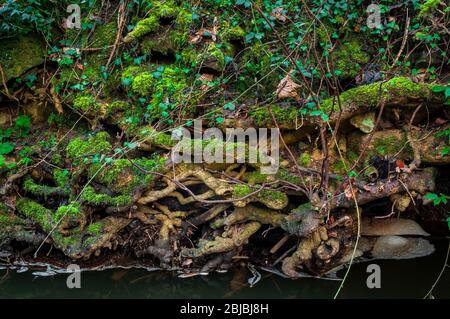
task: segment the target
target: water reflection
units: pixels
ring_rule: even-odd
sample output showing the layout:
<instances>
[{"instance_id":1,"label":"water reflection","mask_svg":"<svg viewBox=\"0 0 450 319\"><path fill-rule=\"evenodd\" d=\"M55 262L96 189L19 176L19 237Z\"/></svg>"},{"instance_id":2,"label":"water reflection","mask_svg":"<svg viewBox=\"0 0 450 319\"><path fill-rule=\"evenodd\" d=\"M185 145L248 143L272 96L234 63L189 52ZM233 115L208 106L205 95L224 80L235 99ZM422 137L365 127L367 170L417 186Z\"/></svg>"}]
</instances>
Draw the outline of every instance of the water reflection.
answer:
<instances>
[{"instance_id":1,"label":"water reflection","mask_svg":"<svg viewBox=\"0 0 450 319\"><path fill-rule=\"evenodd\" d=\"M122 269L86 272L82 272L82 289L70 289L66 287L67 274L59 274L49 277L37 277L32 275L32 270L20 273L15 270L0 270L0 298L7 298L332 298L339 285L339 281L324 280L309 278L294 280L286 279L260 270L262 278L252 289L247 281L252 275L245 266L231 270L227 273L215 273L210 275L181 279L174 273L156 271L152 272L136 269L126 270ZM424 296L435 280L443 264L447 247L447 241L435 241L436 252L429 256L412 260L383 260L375 262L380 265L382 272L382 289L368 289L366 285L366 263L355 264L352 269L340 297L355 298L420 298ZM442 277L434 293L435 298L450 298L450 274L448 270Z\"/></svg>"}]
</instances>

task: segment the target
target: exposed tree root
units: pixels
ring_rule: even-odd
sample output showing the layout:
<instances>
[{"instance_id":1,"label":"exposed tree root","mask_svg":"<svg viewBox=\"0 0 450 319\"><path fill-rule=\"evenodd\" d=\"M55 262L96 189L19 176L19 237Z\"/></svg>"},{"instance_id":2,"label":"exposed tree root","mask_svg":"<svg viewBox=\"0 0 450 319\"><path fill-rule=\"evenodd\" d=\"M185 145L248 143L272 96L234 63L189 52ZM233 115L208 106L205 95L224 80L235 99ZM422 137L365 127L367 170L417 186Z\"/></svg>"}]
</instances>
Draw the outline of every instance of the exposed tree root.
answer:
<instances>
[{"instance_id":1,"label":"exposed tree root","mask_svg":"<svg viewBox=\"0 0 450 319\"><path fill-rule=\"evenodd\" d=\"M327 231L325 227L320 227L308 237L301 239L297 249L291 256L284 259L282 265L282 269L285 274L292 278L295 278L299 276L299 274L296 270L296 268L305 262L311 260L313 256L313 251L319 247L322 242L328 240L328 236Z\"/></svg>"},{"instance_id":2,"label":"exposed tree root","mask_svg":"<svg viewBox=\"0 0 450 319\"><path fill-rule=\"evenodd\" d=\"M198 257L215 253L220 253L232 251L232 250L245 244L249 237L255 233L262 225L258 222L250 222L248 223L231 227L220 236L216 236L213 240L208 240L200 239L199 243L197 248L182 248L181 255L185 257Z\"/></svg>"}]
</instances>

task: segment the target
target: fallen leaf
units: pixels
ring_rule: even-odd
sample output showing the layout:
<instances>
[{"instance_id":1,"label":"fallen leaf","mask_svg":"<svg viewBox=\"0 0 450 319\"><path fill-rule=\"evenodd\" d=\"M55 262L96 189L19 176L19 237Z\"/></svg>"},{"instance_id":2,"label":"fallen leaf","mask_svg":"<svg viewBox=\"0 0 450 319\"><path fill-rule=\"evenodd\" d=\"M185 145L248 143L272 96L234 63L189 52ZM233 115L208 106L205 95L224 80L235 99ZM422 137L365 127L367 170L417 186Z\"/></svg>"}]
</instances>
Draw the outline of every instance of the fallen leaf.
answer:
<instances>
[{"instance_id":1,"label":"fallen leaf","mask_svg":"<svg viewBox=\"0 0 450 319\"><path fill-rule=\"evenodd\" d=\"M397 168L398 166L401 170L402 169L406 166L404 162L402 160L398 159L396 161Z\"/></svg>"},{"instance_id":2,"label":"fallen leaf","mask_svg":"<svg viewBox=\"0 0 450 319\"><path fill-rule=\"evenodd\" d=\"M353 197L352 189L349 184L345 189L344 193L347 199L352 199Z\"/></svg>"},{"instance_id":3,"label":"fallen leaf","mask_svg":"<svg viewBox=\"0 0 450 319\"><path fill-rule=\"evenodd\" d=\"M448 121L439 117L435 119L435 124L442 125L447 123Z\"/></svg>"},{"instance_id":4,"label":"fallen leaf","mask_svg":"<svg viewBox=\"0 0 450 319\"><path fill-rule=\"evenodd\" d=\"M195 35L189 35L189 43L193 44L197 44L197 43L201 42L202 38L202 33L201 35L198 31Z\"/></svg>"},{"instance_id":5,"label":"fallen leaf","mask_svg":"<svg viewBox=\"0 0 450 319\"><path fill-rule=\"evenodd\" d=\"M210 87L208 86L208 82L212 82L214 79L214 75L212 74L202 74L199 78L199 79L202 83L202 86L201 84L200 89L203 91L207 91Z\"/></svg>"},{"instance_id":6,"label":"fallen leaf","mask_svg":"<svg viewBox=\"0 0 450 319\"><path fill-rule=\"evenodd\" d=\"M271 13L271 16L275 18L279 21L283 23L287 20L287 18L284 14L283 12L283 8L279 7L275 8L274 8Z\"/></svg>"},{"instance_id":7,"label":"fallen leaf","mask_svg":"<svg viewBox=\"0 0 450 319\"><path fill-rule=\"evenodd\" d=\"M295 83L293 79L291 74L292 70L279 82L277 89L277 97L280 99L284 99L293 98L298 101L300 100L300 97L298 93L298 90L300 86L299 84Z\"/></svg>"}]
</instances>

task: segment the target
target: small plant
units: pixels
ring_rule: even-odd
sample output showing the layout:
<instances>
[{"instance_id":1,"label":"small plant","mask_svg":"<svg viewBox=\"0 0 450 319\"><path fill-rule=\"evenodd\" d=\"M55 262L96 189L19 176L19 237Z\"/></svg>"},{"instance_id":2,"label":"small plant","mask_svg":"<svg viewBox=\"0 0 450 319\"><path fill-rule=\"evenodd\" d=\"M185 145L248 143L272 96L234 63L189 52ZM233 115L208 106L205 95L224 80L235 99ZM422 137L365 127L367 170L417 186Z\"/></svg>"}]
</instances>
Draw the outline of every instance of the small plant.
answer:
<instances>
[{"instance_id":1,"label":"small plant","mask_svg":"<svg viewBox=\"0 0 450 319\"><path fill-rule=\"evenodd\" d=\"M424 197L425 199L433 201L434 206L436 206L442 204L447 204L447 203L450 198L450 196L440 193L439 195L435 193L427 193Z\"/></svg>"},{"instance_id":2,"label":"small plant","mask_svg":"<svg viewBox=\"0 0 450 319\"><path fill-rule=\"evenodd\" d=\"M22 115L17 118L15 122L15 132L17 137L20 138L25 137L29 134L31 126L31 121L30 117L26 115Z\"/></svg>"}]
</instances>

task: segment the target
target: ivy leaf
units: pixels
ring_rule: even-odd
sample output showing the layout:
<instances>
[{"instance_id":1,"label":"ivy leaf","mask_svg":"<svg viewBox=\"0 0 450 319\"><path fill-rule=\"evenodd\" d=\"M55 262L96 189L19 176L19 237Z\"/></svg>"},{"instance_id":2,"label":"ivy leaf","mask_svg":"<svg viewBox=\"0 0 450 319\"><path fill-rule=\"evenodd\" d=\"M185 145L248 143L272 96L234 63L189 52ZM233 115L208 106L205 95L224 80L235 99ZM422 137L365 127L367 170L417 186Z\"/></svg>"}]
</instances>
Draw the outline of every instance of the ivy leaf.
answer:
<instances>
[{"instance_id":1,"label":"ivy leaf","mask_svg":"<svg viewBox=\"0 0 450 319\"><path fill-rule=\"evenodd\" d=\"M233 103L229 102L227 103L223 106L224 111L225 110L231 110L231 111L235 110L235 105Z\"/></svg>"},{"instance_id":2,"label":"ivy leaf","mask_svg":"<svg viewBox=\"0 0 450 319\"><path fill-rule=\"evenodd\" d=\"M358 173L356 173L356 172L352 170L352 171L349 172L348 176L351 177L358 177Z\"/></svg>"},{"instance_id":3,"label":"ivy leaf","mask_svg":"<svg viewBox=\"0 0 450 319\"><path fill-rule=\"evenodd\" d=\"M223 124L225 120L223 117L218 117L217 119L216 117L216 122L219 124Z\"/></svg>"},{"instance_id":4,"label":"ivy leaf","mask_svg":"<svg viewBox=\"0 0 450 319\"><path fill-rule=\"evenodd\" d=\"M444 92L446 89L446 87L444 86L436 85L432 87L432 91L437 93L440 92Z\"/></svg>"},{"instance_id":5,"label":"ivy leaf","mask_svg":"<svg viewBox=\"0 0 450 319\"><path fill-rule=\"evenodd\" d=\"M0 143L0 155L5 155L10 153L14 150L15 146L12 144L8 142L4 142L6 143Z\"/></svg>"},{"instance_id":6,"label":"ivy leaf","mask_svg":"<svg viewBox=\"0 0 450 319\"><path fill-rule=\"evenodd\" d=\"M329 121L329 116L326 114L322 112L321 116L322 120L326 122Z\"/></svg>"},{"instance_id":7,"label":"ivy leaf","mask_svg":"<svg viewBox=\"0 0 450 319\"><path fill-rule=\"evenodd\" d=\"M425 199L433 201L438 198L438 195L434 193L426 193L424 197Z\"/></svg>"},{"instance_id":8,"label":"ivy leaf","mask_svg":"<svg viewBox=\"0 0 450 319\"><path fill-rule=\"evenodd\" d=\"M17 131L18 137L23 137L27 135L29 133L31 125L31 121L30 117L26 115L22 115L17 118L15 122L15 127Z\"/></svg>"},{"instance_id":9,"label":"ivy leaf","mask_svg":"<svg viewBox=\"0 0 450 319\"><path fill-rule=\"evenodd\" d=\"M127 78L123 78L121 81L122 85L127 86L131 85L131 84L133 80L131 77L125 77Z\"/></svg>"},{"instance_id":10,"label":"ivy leaf","mask_svg":"<svg viewBox=\"0 0 450 319\"><path fill-rule=\"evenodd\" d=\"M445 89L445 93L444 93L446 98L449 98L450 96L450 87L448 87Z\"/></svg>"}]
</instances>

